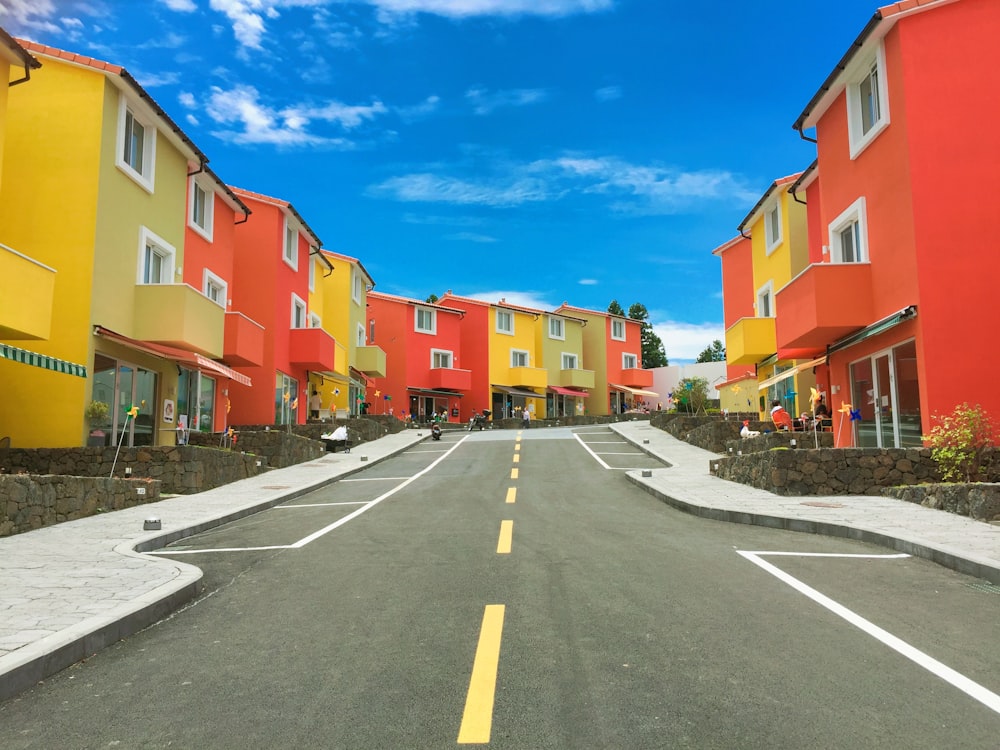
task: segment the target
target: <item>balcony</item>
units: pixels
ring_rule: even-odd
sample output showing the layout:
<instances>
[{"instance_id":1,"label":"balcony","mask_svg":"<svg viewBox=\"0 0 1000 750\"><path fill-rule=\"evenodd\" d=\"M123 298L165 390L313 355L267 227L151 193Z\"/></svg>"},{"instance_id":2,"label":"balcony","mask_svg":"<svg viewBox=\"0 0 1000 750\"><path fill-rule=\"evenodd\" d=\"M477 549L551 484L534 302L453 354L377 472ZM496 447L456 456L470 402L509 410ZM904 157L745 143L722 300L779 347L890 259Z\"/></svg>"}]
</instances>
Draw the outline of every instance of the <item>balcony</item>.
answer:
<instances>
[{"instance_id":1,"label":"balcony","mask_svg":"<svg viewBox=\"0 0 1000 750\"><path fill-rule=\"evenodd\" d=\"M229 365L252 366L259 366L263 363L264 343L264 327L239 312L227 312L225 316L223 358Z\"/></svg>"},{"instance_id":2,"label":"balcony","mask_svg":"<svg viewBox=\"0 0 1000 750\"><path fill-rule=\"evenodd\" d=\"M810 265L775 295L776 309L780 311L776 333L778 346L783 349L823 349L828 344L875 321L871 266L867 263L822 263Z\"/></svg>"},{"instance_id":3,"label":"balcony","mask_svg":"<svg viewBox=\"0 0 1000 750\"><path fill-rule=\"evenodd\" d=\"M439 390L467 391L471 389L471 371L462 369L450 368L432 368L429 370L428 385L428 389Z\"/></svg>"},{"instance_id":4,"label":"balcony","mask_svg":"<svg viewBox=\"0 0 1000 750\"><path fill-rule=\"evenodd\" d=\"M560 370L558 385L565 387L581 389L591 389L595 387L595 374L593 370L575 369L564 369Z\"/></svg>"},{"instance_id":5,"label":"balcony","mask_svg":"<svg viewBox=\"0 0 1000 750\"><path fill-rule=\"evenodd\" d=\"M384 350L377 346L362 346L357 348L355 353L356 361L355 368L369 377L386 377L386 354Z\"/></svg>"},{"instance_id":6,"label":"balcony","mask_svg":"<svg viewBox=\"0 0 1000 750\"><path fill-rule=\"evenodd\" d=\"M548 383L548 372L545 368L522 367L511 367L509 370L509 385L516 387L539 388L545 388Z\"/></svg>"},{"instance_id":7,"label":"balcony","mask_svg":"<svg viewBox=\"0 0 1000 750\"><path fill-rule=\"evenodd\" d=\"M647 389L653 385L653 371L639 368L626 368L621 371L621 384L630 388Z\"/></svg>"},{"instance_id":8,"label":"balcony","mask_svg":"<svg viewBox=\"0 0 1000 750\"><path fill-rule=\"evenodd\" d=\"M315 371L325 372L334 370L336 362L336 341L323 328L299 328L290 330L289 339L289 359L290 363Z\"/></svg>"},{"instance_id":9,"label":"balcony","mask_svg":"<svg viewBox=\"0 0 1000 750\"><path fill-rule=\"evenodd\" d=\"M49 339L54 296L54 285L56 271L0 243L0 336L7 339Z\"/></svg>"},{"instance_id":10,"label":"balcony","mask_svg":"<svg viewBox=\"0 0 1000 750\"><path fill-rule=\"evenodd\" d=\"M725 331L727 362L731 365L754 365L772 355L776 353L775 319L770 317L747 317L739 320Z\"/></svg>"},{"instance_id":11,"label":"balcony","mask_svg":"<svg viewBox=\"0 0 1000 750\"><path fill-rule=\"evenodd\" d=\"M220 358L224 354L225 310L187 284L138 284L135 289L133 337L139 340L163 344L199 353L211 358Z\"/></svg>"}]
</instances>

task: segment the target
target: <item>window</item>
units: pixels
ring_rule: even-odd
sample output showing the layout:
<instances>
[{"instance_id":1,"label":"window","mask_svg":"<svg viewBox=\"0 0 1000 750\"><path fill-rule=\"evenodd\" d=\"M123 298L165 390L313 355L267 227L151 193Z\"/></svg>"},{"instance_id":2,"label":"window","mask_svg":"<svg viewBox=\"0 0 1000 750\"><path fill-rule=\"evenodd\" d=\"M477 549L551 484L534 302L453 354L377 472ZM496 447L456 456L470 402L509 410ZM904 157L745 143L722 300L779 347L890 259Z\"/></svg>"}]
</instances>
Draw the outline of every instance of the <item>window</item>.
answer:
<instances>
[{"instance_id":1,"label":"window","mask_svg":"<svg viewBox=\"0 0 1000 750\"><path fill-rule=\"evenodd\" d=\"M756 309L757 317L762 318L775 317L773 287L773 281L769 281L757 291Z\"/></svg>"},{"instance_id":2,"label":"window","mask_svg":"<svg viewBox=\"0 0 1000 750\"><path fill-rule=\"evenodd\" d=\"M295 329L305 328L307 320L307 307L305 302L299 297L292 293L291 304L290 328Z\"/></svg>"},{"instance_id":3,"label":"window","mask_svg":"<svg viewBox=\"0 0 1000 750\"><path fill-rule=\"evenodd\" d=\"M578 360L577 355L569 353L562 353L562 369L578 369Z\"/></svg>"},{"instance_id":4,"label":"window","mask_svg":"<svg viewBox=\"0 0 1000 750\"><path fill-rule=\"evenodd\" d=\"M189 227L209 241L213 240L214 191L208 187L206 183L199 182L196 176L192 176L190 180L189 197Z\"/></svg>"},{"instance_id":5,"label":"window","mask_svg":"<svg viewBox=\"0 0 1000 750\"><path fill-rule=\"evenodd\" d=\"M765 225L766 253L769 254L782 242L781 213L780 204L776 204L765 213Z\"/></svg>"},{"instance_id":6,"label":"window","mask_svg":"<svg viewBox=\"0 0 1000 750\"><path fill-rule=\"evenodd\" d=\"M153 193L155 159L156 129L152 122L147 120L130 106L123 95L119 95L118 147L115 165L147 191Z\"/></svg>"},{"instance_id":7,"label":"window","mask_svg":"<svg viewBox=\"0 0 1000 750\"><path fill-rule=\"evenodd\" d=\"M298 267L298 230L286 215L285 219L283 253L283 260L296 271Z\"/></svg>"},{"instance_id":8,"label":"window","mask_svg":"<svg viewBox=\"0 0 1000 750\"><path fill-rule=\"evenodd\" d=\"M859 263L868 262L866 203L863 197L857 200L829 225L829 233L831 245L831 261L835 263Z\"/></svg>"},{"instance_id":9,"label":"window","mask_svg":"<svg viewBox=\"0 0 1000 750\"><path fill-rule=\"evenodd\" d=\"M356 346L360 347L364 347L366 344L365 332L365 328L362 324L358 324L356 330Z\"/></svg>"},{"instance_id":10,"label":"window","mask_svg":"<svg viewBox=\"0 0 1000 750\"><path fill-rule=\"evenodd\" d=\"M436 334L436 310L418 307L415 312L415 330L418 332Z\"/></svg>"},{"instance_id":11,"label":"window","mask_svg":"<svg viewBox=\"0 0 1000 750\"><path fill-rule=\"evenodd\" d=\"M638 359L636 355L628 353L623 353L622 358L622 365L623 369L638 369Z\"/></svg>"},{"instance_id":12,"label":"window","mask_svg":"<svg viewBox=\"0 0 1000 750\"><path fill-rule=\"evenodd\" d=\"M311 328L318 329L322 328L322 321L320 316L314 313L309 313L309 327Z\"/></svg>"},{"instance_id":13,"label":"window","mask_svg":"<svg viewBox=\"0 0 1000 750\"><path fill-rule=\"evenodd\" d=\"M889 125L889 113L886 82L884 49L881 45L873 56L868 58L859 66L848 71L848 75L852 75L853 80L846 89L850 154L852 159L856 158L878 134Z\"/></svg>"},{"instance_id":14,"label":"window","mask_svg":"<svg viewBox=\"0 0 1000 750\"><path fill-rule=\"evenodd\" d=\"M352 270L352 298L354 302L360 304L362 300L363 279L358 269L354 268Z\"/></svg>"},{"instance_id":15,"label":"window","mask_svg":"<svg viewBox=\"0 0 1000 750\"><path fill-rule=\"evenodd\" d=\"M622 320L612 319L611 324L611 338L615 340L626 341L626 333L625 322Z\"/></svg>"},{"instance_id":16,"label":"window","mask_svg":"<svg viewBox=\"0 0 1000 750\"><path fill-rule=\"evenodd\" d=\"M513 314L511 311L497 309L496 314L496 332L513 335L514 331Z\"/></svg>"},{"instance_id":17,"label":"window","mask_svg":"<svg viewBox=\"0 0 1000 750\"><path fill-rule=\"evenodd\" d=\"M140 230L139 254L137 284L164 284L173 283L175 251L174 247L152 232L144 227Z\"/></svg>"},{"instance_id":18,"label":"window","mask_svg":"<svg viewBox=\"0 0 1000 750\"><path fill-rule=\"evenodd\" d=\"M226 281L205 269L203 279L203 293L206 297L225 309L227 306L227 292L228 286Z\"/></svg>"},{"instance_id":19,"label":"window","mask_svg":"<svg viewBox=\"0 0 1000 750\"><path fill-rule=\"evenodd\" d=\"M564 320L560 318L550 317L549 320L549 338L563 340L565 339Z\"/></svg>"},{"instance_id":20,"label":"window","mask_svg":"<svg viewBox=\"0 0 1000 750\"><path fill-rule=\"evenodd\" d=\"M370 319L369 324L368 341L374 345L375 339L375 319Z\"/></svg>"},{"instance_id":21,"label":"window","mask_svg":"<svg viewBox=\"0 0 1000 750\"><path fill-rule=\"evenodd\" d=\"M529 367L529 351L511 349L511 367Z\"/></svg>"},{"instance_id":22,"label":"window","mask_svg":"<svg viewBox=\"0 0 1000 750\"><path fill-rule=\"evenodd\" d=\"M311 292L316 290L315 289L316 265L317 261L310 260L309 265L309 272L308 287Z\"/></svg>"},{"instance_id":23,"label":"window","mask_svg":"<svg viewBox=\"0 0 1000 750\"><path fill-rule=\"evenodd\" d=\"M445 368L450 369L453 365L453 352L441 350L431 349L431 368Z\"/></svg>"}]
</instances>

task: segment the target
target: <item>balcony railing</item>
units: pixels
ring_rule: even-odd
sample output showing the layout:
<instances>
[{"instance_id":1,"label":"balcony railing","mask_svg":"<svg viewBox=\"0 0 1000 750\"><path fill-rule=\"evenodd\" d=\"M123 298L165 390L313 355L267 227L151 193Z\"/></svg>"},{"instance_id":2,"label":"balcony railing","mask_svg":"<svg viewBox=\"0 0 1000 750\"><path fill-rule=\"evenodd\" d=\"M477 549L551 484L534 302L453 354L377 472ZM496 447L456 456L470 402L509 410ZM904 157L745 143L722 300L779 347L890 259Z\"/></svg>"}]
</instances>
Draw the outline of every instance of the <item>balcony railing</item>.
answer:
<instances>
[{"instance_id":1,"label":"balcony railing","mask_svg":"<svg viewBox=\"0 0 1000 750\"><path fill-rule=\"evenodd\" d=\"M240 312L226 312L225 318L223 359L230 365L257 366L263 364L264 344L264 327Z\"/></svg>"},{"instance_id":2,"label":"balcony railing","mask_svg":"<svg viewBox=\"0 0 1000 750\"><path fill-rule=\"evenodd\" d=\"M645 389L653 386L653 375L652 371L639 368L624 368L621 372L621 385L633 388Z\"/></svg>"},{"instance_id":3,"label":"balcony railing","mask_svg":"<svg viewBox=\"0 0 1000 750\"><path fill-rule=\"evenodd\" d=\"M356 359L355 368L369 377L386 377L386 354L384 350L377 346L359 346L355 351Z\"/></svg>"},{"instance_id":4,"label":"balcony railing","mask_svg":"<svg viewBox=\"0 0 1000 750\"><path fill-rule=\"evenodd\" d=\"M289 361L310 370L324 372L333 370L336 362L336 342L323 328L298 328L290 330L289 343Z\"/></svg>"},{"instance_id":5,"label":"balcony railing","mask_svg":"<svg viewBox=\"0 0 1000 750\"><path fill-rule=\"evenodd\" d=\"M459 391L467 391L471 389L472 385L472 374L470 370L451 368L431 368L429 372L428 383L427 387L431 389L439 389Z\"/></svg>"},{"instance_id":6,"label":"balcony railing","mask_svg":"<svg viewBox=\"0 0 1000 750\"><path fill-rule=\"evenodd\" d=\"M56 271L41 263L0 243L0 336L10 339L48 339L50 333Z\"/></svg>"},{"instance_id":7,"label":"balcony railing","mask_svg":"<svg viewBox=\"0 0 1000 750\"><path fill-rule=\"evenodd\" d=\"M775 302L778 315L776 332L777 346L782 349L823 349L828 344L873 322L875 318L871 268L870 263L822 263L809 266L776 294Z\"/></svg>"},{"instance_id":8,"label":"balcony railing","mask_svg":"<svg viewBox=\"0 0 1000 750\"><path fill-rule=\"evenodd\" d=\"M753 365L776 353L775 324L775 319L770 317L750 317L740 319L725 332L727 361L730 365Z\"/></svg>"},{"instance_id":9,"label":"balcony railing","mask_svg":"<svg viewBox=\"0 0 1000 750\"><path fill-rule=\"evenodd\" d=\"M591 389L595 387L595 373L591 370L573 368L560 370L558 385L565 387Z\"/></svg>"},{"instance_id":10,"label":"balcony railing","mask_svg":"<svg viewBox=\"0 0 1000 750\"><path fill-rule=\"evenodd\" d=\"M211 358L220 358L224 354L225 310L188 284L140 284L135 286L134 324L132 334L135 339L164 344L199 353Z\"/></svg>"},{"instance_id":11,"label":"balcony railing","mask_svg":"<svg viewBox=\"0 0 1000 750\"><path fill-rule=\"evenodd\" d=\"M534 388L545 388L548 383L548 372L545 368L523 367L511 367L509 371L510 386Z\"/></svg>"}]
</instances>

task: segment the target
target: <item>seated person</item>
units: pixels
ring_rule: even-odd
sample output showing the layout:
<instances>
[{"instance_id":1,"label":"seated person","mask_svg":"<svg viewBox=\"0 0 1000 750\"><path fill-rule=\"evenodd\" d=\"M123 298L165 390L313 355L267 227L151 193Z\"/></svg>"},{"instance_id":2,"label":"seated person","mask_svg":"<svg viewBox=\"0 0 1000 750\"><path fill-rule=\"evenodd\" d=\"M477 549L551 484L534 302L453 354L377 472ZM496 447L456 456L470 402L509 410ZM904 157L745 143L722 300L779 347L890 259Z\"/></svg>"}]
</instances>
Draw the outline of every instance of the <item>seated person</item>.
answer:
<instances>
[{"instance_id":1,"label":"seated person","mask_svg":"<svg viewBox=\"0 0 1000 750\"><path fill-rule=\"evenodd\" d=\"M781 430L790 431L792 428L792 421L791 417L785 409L781 405L779 400L772 401L771 415L771 419L775 426L776 430Z\"/></svg>"},{"instance_id":2,"label":"seated person","mask_svg":"<svg viewBox=\"0 0 1000 750\"><path fill-rule=\"evenodd\" d=\"M814 415L817 420L826 419L830 419L831 415L827 406L822 396L821 396L814 409Z\"/></svg>"}]
</instances>

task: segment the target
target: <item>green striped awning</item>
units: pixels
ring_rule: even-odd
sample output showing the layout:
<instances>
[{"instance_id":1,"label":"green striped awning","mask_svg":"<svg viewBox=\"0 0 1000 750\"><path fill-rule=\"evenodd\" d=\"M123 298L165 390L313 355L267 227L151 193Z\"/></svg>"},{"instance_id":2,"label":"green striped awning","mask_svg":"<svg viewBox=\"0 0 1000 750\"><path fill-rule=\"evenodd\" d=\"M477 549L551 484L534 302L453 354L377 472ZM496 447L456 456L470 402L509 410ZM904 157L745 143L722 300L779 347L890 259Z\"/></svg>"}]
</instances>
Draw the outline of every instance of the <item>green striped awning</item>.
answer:
<instances>
[{"instance_id":1,"label":"green striped awning","mask_svg":"<svg viewBox=\"0 0 1000 750\"><path fill-rule=\"evenodd\" d=\"M0 344L0 358L53 371L85 378L87 377L87 371L85 366L4 344Z\"/></svg>"}]
</instances>

